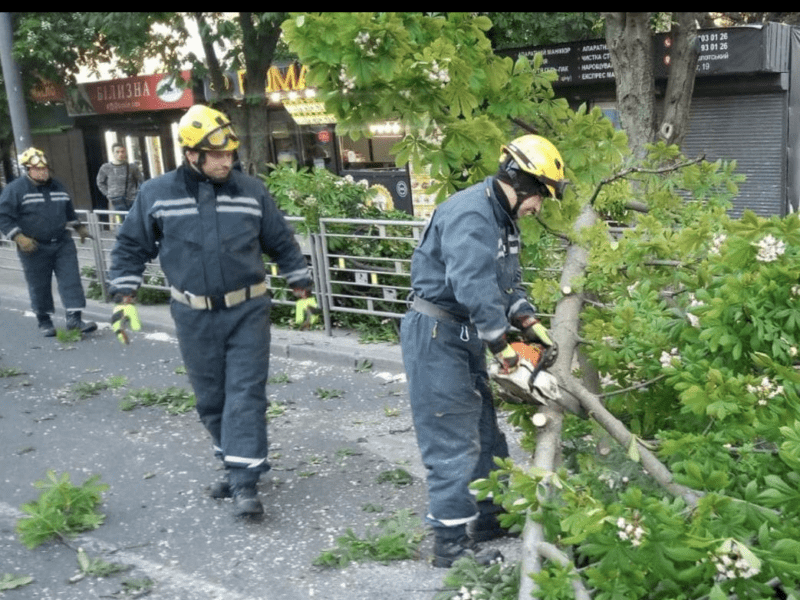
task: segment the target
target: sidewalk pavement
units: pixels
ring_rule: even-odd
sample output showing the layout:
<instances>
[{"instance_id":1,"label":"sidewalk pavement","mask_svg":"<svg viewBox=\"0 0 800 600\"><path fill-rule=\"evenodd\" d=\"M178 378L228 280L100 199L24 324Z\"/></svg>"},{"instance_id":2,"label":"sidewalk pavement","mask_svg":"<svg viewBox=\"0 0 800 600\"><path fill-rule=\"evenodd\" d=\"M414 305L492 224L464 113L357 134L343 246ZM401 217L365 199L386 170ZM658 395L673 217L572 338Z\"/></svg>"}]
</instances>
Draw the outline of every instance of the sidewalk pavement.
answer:
<instances>
[{"instance_id":1,"label":"sidewalk pavement","mask_svg":"<svg viewBox=\"0 0 800 600\"><path fill-rule=\"evenodd\" d=\"M273 323L272 330L271 354L298 360L311 360L344 367L355 367L368 360L376 370L403 373L404 368L399 344L385 343L360 343L358 333L352 330L334 329L329 337L323 330L303 331L277 327ZM22 270L0 269L0 305L20 310L30 310L30 301ZM165 332L174 335L175 329L168 304L154 305L136 305L143 329ZM114 304L88 299L83 314L84 320L109 323ZM63 326L64 310L57 291L54 287L53 295L56 306L54 321L57 328Z\"/></svg>"}]
</instances>

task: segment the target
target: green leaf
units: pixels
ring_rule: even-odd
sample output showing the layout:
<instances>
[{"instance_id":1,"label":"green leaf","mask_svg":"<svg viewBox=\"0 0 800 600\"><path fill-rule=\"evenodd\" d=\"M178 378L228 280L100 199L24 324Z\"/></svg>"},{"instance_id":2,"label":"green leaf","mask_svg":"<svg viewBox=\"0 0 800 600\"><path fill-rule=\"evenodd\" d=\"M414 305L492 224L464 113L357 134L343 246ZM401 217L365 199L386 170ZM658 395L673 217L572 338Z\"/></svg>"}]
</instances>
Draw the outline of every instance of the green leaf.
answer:
<instances>
[{"instance_id":1,"label":"green leaf","mask_svg":"<svg viewBox=\"0 0 800 600\"><path fill-rule=\"evenodd\" d=\"M5 573L0 578L0 591L11 590L28 584L33 582L33 577L21 575L16 575Z\"/></svg>"}]
</instances>

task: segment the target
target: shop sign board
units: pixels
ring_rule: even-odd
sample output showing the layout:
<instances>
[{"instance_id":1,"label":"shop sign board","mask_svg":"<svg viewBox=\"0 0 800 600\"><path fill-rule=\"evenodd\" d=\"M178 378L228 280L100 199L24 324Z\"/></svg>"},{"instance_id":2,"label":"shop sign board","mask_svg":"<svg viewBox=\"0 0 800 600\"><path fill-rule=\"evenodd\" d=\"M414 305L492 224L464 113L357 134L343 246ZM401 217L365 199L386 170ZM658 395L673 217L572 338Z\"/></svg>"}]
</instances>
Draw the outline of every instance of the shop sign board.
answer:
<instances>
[{"instance_id":1,"label":"shop sign board","mask_svg":"<svg viewBox=\"0 0 800 600\"><path fill-rule=\"evenodd\" d=\"M293 63L285 66L274 65L270 67L267 72L265 93L269 95L278 92L299 92L307 89L306 81L307 67ZM245 81L245 71L241 70L234 73L230 72L223 75L225 94L241 100L245 95L246 88ZM210 78L207 77L204 82L205 94L206 98L213 99L220 95L211 83Z\"/></svg>"},{"instance_id":2,"label":"shop sign board","mask_svg":"<svg viewBox=\"0 0 800 600\"><path fill-rule=\"evenodd\" d=\"M761 72L770 72L775 70L768 56L769 32L766 28L738 27L719 29L705 29L698 32L699 57L697 69L697 76L739 74ZM526 56L531 59L537 53L542 52L544 69L554 69L560 78L553 85L574 85L613 82L614 75L609 52L605 40L588 40L566 44L521 49L507 52L515 56ZM658 34L654 42L655 74L657 78L667 78L673 39L667 34Z\"/></svg>"},{"instance_id":3,"label":"shop sign board","mask_svg":"<svg viewBox=\"0 0 800 600\"><path fill-rule=\"evenodd\" d=\"M188 84L190 77L190 71L183 71L180 75L181 82L166 74L149 75L80 84L67 88L65 99L68 115L73 116L87 116L92 115L187 108L194 104L194 95Z\"/></svg>"}]
</instances>

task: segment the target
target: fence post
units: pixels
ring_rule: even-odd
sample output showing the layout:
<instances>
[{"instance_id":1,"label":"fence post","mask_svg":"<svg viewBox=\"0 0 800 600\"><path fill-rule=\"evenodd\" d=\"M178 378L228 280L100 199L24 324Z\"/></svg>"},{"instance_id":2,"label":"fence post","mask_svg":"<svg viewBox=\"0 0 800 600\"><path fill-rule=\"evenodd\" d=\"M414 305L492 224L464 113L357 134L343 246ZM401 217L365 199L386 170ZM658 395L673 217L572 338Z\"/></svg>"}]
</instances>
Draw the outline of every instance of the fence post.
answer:
<instances>
[{"instance_id":1,"label":"fence post","mask_svg":"<svg viewBox=\"0 0 800 600\"><path fill-rule=\"evenodd\" d=\"M101 287L104 301L108 301L108 295L105 268L104 268L102 232L98 217L93 211L88 211L87 216L88 227L92 238L92 243L95 267L95 274Z\"/></svg>"},{"instance_id":2,"label":"fence post","mask_svg":"<svg viewBox=\"0 0 800 600\"><path fill-rule=\"evenodd\" d=\"M327 335L332 335L332 328L330 314L330 298L326 292L327 270L327 266L322 250L324 242L324 238L319 234L313 233L309 233L311 244L312 271L314 276L314 286L319 304L323 314L323 321Z\"/></svg>"}]
</instances>

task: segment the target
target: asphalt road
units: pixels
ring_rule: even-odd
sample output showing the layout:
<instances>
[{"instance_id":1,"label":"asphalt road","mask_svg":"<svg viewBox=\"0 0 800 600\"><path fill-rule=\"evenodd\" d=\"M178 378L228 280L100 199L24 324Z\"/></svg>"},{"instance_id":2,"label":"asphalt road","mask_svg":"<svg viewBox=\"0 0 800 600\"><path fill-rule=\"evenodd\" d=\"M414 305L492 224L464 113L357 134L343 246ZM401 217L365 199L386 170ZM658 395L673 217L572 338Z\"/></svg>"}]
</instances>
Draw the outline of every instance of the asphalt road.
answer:
<instances>
[{"instance_id":1,"label":"asphalt road","mask_svg":"<svg viewBox=\"0 0 800 600\"><path fill-rule=\"evenodd\" d=\"M318 598L329 600L430 600L440 588L446 571L429 566L430 537L423 542L417 559L388 563L357 563L342 569L313 566L314 560L349 529L361 537L379 521L403 509L412 509L420 523L426 507L424 473L416 447L402 372L362 370L340 364L273 356L268 394L272 403L269 426L271 471L262 478L259 488L266 515L258 524L232 518L230 500L211 500L205 488L220 475L208 438L194 411L171 416L161 407L119 408L124 395L136 390L162 391L172 386L190 389L172 332L151 330L138 335L130 346L121 347L106 324L79 342L65 343L40 337L32 314L0 303L0 479L0 575L31 576L33 583L1 593L4 600L130 598L130 581L151 580L148 598L155 600L288 600ZM34 483L45 478L48 470L68 474L76 486L95 474L109 487L103 496L104 524L64 544L54 541L28 550L15 533L21 505L39 497ZM87 577L69 582L78 571L76 551L80 546L92 557L132 566L129 571L108 577ZM380 475L401 468L413 476L411 484L377 483ZM88 395L80 393L90 384L122 381L124 386ZM513 560L519 541L509 540L494 544Z\"/></svg>"}]
</instances>

